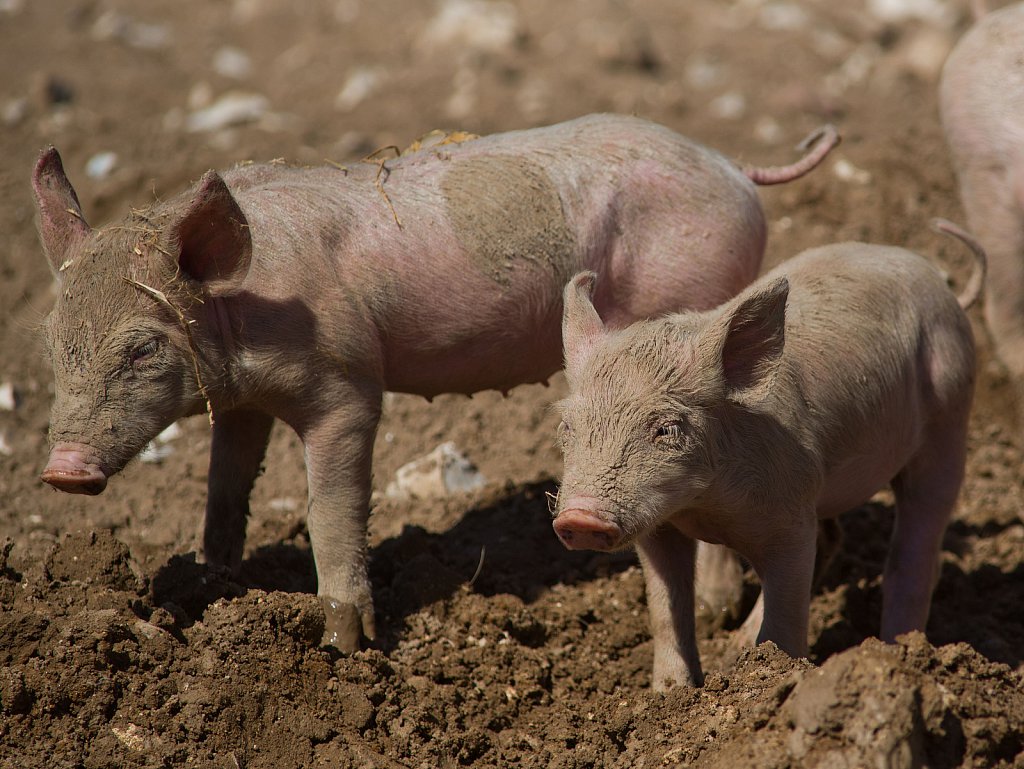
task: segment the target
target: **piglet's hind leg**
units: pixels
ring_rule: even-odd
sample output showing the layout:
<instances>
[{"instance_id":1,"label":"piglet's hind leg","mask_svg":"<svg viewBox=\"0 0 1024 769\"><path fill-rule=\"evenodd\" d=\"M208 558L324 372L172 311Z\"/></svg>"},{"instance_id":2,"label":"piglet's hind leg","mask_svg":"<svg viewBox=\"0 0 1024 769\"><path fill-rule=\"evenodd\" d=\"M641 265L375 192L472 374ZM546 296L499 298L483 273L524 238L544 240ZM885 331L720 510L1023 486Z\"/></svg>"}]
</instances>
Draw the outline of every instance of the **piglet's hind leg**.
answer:
<instances>
[{"instance_id":1,"label":"piglet's hind leg","mask_svg":"<svg viewBox=\"0 0 1024 769\"><path fill-rule=\"evenodd\" d=\"M929 613L932 593L937 576L941 542L949 518L957 499L964 472L965 442L962 436L952 439L948 436L927 441L921 450L894 480L892 484L896 500L896 520L884 573L881 639L890 643L902 633L925 629Z\"/></svg>"}]
</instances>

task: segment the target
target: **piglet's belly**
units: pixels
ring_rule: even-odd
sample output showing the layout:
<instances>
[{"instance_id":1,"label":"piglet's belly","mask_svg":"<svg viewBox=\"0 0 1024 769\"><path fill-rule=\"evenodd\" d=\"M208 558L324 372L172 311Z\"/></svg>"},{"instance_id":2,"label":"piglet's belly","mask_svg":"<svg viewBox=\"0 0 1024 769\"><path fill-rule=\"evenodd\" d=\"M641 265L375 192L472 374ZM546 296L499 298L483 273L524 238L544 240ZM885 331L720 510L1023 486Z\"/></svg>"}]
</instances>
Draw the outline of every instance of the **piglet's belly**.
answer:
<instances>
[{"instance_id":1,"label":"piglet's belly","mask_svg":"<svg viewBox=\"0 0 1024 769\"><path fill-rule=\"evenodd\" d=\"M828 472L825 483L817 503L818 518L832 518L848 511L866 502L880 490L887 488L905 463L907 458L902 456L896 458L881 456L880 452L873 455L851 459L834 467Z\"/></svg>"},{"instance_id":2,"label":"piglet's belly","mask_svg":"<svg viewBox=\"0 0 1024 769\"><path fill-rule=\"evenodd\" d=\"M489 338L483 335L455 348L426 351L409 351L393 356L387 370L385 386L389 390L432 397L442 393L472 393L490 389L505 391L521 384L545 381L562 367L560 334L557 330L544 332L536 331L522 337Z\"/></svg>"}]
</instances>

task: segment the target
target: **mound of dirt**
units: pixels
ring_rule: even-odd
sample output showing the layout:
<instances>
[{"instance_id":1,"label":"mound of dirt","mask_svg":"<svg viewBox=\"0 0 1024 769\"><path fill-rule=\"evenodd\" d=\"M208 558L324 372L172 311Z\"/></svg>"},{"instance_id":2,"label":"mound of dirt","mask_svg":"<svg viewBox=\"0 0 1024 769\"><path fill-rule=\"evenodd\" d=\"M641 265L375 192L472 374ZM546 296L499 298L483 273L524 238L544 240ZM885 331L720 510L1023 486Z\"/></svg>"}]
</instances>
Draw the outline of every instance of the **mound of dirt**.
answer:
<instances>
[{"instance_id":1,"label":"mound of dirt","mask_svg":"<svg viewBox=\"0 0 1024 769\"><path fill-rule=\"evenodd\" d=\"M744 651L697 690L677 688L662 696L645 691L648 641L616 616L642 604L642 581L635 565L609 576L589 575L607 601L596 609L566 588L552 590L561 600L530 605L511 593L483 596L426 548L395 571L394 595L421 607L405 617L403 637L386 653L373 649L345 657L317 647L325 619L314 595L245 589L199 567L178 571L173 603L139 573L127 548L104 531L69 534L53 547L42 566L19 573L7 562L0 577L2 660L0 671L1 746L8 766L465 766L625 767L658 765L747 766L992 766L1012 762L1024 747L1024 696L1019 673L987 660L965 643L934 648L918 633L893 646L871 639L830 657L821 667L787 657L770 644ZM421 588L428 574L432 593Z\"/></svg>"}]
</instances>

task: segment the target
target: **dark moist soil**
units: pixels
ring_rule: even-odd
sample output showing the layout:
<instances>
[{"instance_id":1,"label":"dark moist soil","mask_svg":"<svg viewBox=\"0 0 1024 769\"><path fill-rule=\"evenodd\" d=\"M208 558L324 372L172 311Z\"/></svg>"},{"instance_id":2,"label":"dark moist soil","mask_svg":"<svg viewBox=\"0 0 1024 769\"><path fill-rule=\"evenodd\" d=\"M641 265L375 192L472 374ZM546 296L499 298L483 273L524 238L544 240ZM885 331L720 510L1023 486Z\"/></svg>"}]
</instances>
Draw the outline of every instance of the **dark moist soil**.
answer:
<instances>
[{"instance_id":1,"label":"dark moist soil","mask_svg":"<svg viewBox=\"0 0 1024 769\"><path fill-rule=\"evenodd\" d=\"M845 140L821 168L799 182L760 190L770 221L768 266L808 246L848 239L901 244L932 256L961 282L969 264L965 250L927 229L932 215L964 220L937 118L935 91L941 60L968 23L959 4L918 4L939 18L880 18L875 9L899 4L690 0L461 3L339 0L286 4L262 0L6 0L0 3L0 396L12 385L15 407L0 414L0 653L0 767L656 767L1024 767L1024 582L1020 444L1007 380L972 309L982 355L965 488L944 542L941 574L927 631L888 647L877 641L881 574L892 508L885 495L841 518L846 543L812 600L810 660L790 660L769 645L738 652L732 640L738 619L702 620L700 631L707 685L656 696L650 689L651 652L642 577L633 554L566 553L550 530L546 501L560 470L549 403L566 391L562 380L472 398L388 396L378 444L370 547L380 635L373 648L346 657L317 647L322 625L303 514L306 492L300 445L279 427L254 494L245 564L237 580L195 563L210 437L205 419L187 420L161 463L134 462L96 499L63 495L40 484L52 383L38 329L55 293L34 229L29 174L40 147L57 144L91 223L102 224L179 190L206 171L243 161L346 162L388 145L405 146L432 128L457 128L480 134L545 124L600 110L652 118L749 164L789 163L798 140L825 120L839 124ZM409 501L382 494L397 469L450 439L489 479L480 491ZM210 130L191 130L196 112L232 92L259 96L256 119ZM103 152L117 153L112 169L102 174ZM757 594L751 577L745 605Z\"/></svg>"}]
</instances>

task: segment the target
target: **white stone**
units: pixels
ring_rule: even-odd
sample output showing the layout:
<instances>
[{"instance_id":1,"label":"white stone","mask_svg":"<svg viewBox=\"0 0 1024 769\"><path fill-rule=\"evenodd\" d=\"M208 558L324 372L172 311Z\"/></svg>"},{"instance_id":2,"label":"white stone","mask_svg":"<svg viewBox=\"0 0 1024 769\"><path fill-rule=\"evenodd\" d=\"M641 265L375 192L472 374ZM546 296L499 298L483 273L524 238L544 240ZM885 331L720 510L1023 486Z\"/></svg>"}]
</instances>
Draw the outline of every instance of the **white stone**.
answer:
<instances>
[{"instance_id":1,"label":"white stone","mask_svg":"<svg viewBox=\"0 0 1024 769\"><path fill-rule=\"evenodd\" d=\"M872 178L870 172L855 166L844 158L840 158L833 164L833 172L838 179L861 185L866 185L870 183Z\"/></svg>"},{"instance_id":2,"label":"white stone","mask_svg":"<svg viewBox=\"0 0 1024 769\"><path fill-rule=\"evenodd\" d=\"M139 22L127 15L116 11L110 10L100 15L93 24L91 32L94 39L102 41L116 40L135 48L150 50L166 48L171 44L172 37L169 25Z\"/></svg>"},{"instance_id":3,"label":"white stone","mask_svg":"<svg viewBox=\"0 0 1024 769\"><path fill-rule=\"evenodd\" d=\"M781 2L766 5L759 11L759 22L764 29L775 30L794 31L804 29L809 25L810 19L807 11L798 4Z\"/></svg>"},{"instance_id":4,"label":"white stone","mask_svg":"<svg viewBox=\"0 0 1024 769\"><path fill-rule=\"evenodd\" d=\"M174 453L174 449L168 444L172 441L181 436L181 430L177 423L173 423L163 430L157 437L150 441L139 455L140 461L144 463L159 463Z\"/></svg>"},{"instance_id":5,"label":"white stone","mask_svg":"<svg viewBox=\"0 0 1024 769\"><path fill-rule=\"evenodd\" d=\"M235 47L225 46L218 50L213 59L213 68L220 75L235 79L244 79L250 75L252 68L251 57L244 51Z\"/></svg>"},{"instance_id":6,"label":"white stone","mask_svg":"<svg viewBox=\"0 0 1024 769\"><path fill-rule=\"evenodd\" d=\"M443 497L454 493L472 491L486 485L486 479L464 455L460 453L452 442L445 442L428 454L405 465L397 470L393 481L389 483L385 491L387 497L402 499L415 499Z\"/></svg>"},{"instance_id":7,"label":"white stone","mask_svg":"<svg viewBox=\"0 0 1024 769\"><path fill-rule=\"evenodd\" d=\"M29 100L23 97L21 98L11 99L4 104L0 117L5 125L10 126L16 125L24 120L28 113L29 107Z\"/></svg>"},{"instance_id":8,"label":"white stone","mask_svg":"<svg viewBox=\"0 0 1024 769\"><path fill-rule=\"evenodd\" d=\"M174 449L169 445L154 440L148 443L144 449L138 454L140 462L148 464L158 464L174 453Z\"/></svg>"},{"instance_id":9,"label":"white stone","mask_svg":"<svg viewBox=\"0 0 1024 769\"><path fill-rule=\"evenodd\" d=\"M166 428L157 436L156 440L162 442L168 442L176 439L180 437L182 433L181 429L178 423L174 422Z\"/></svg>"},{"instance_id":10,"label":"white stone","mask_svg":"<svg viewBox=\"0 0 1024 769\"><path fill-rule=\"evenodd\" d=\"M737 119L741 117L745 114L747 105L746 98L739 92L732 91L722 94L711 102L710 106L710 110L714 116L723 119Z\"/></svg>"},{"instance_id":11,"label":"white stone","mask_svg":"<svg viewBox=\"0 0 1024 769\"><path fill-rule=\"evenodd\" d=\"M868 0L866 4L867 11L883 22L892 23L902 22L913 19L918 19L944 26L949 26L956 21L956 13L954 4L942 2L938 0Z\"/></svg>"},{"instance_id":12,"label":"white stone","mask_svg":"<svg viewBox=\"0 0 1024 769\"><path fill-rule=\"evenodd\" d=\"M213 131L232 126L257 121L267 113L270 104L267 98L259 94L236 92L231 92L224 95L208 107L193 112L186 118L185 125L188 132L200 132Z\"/></svg>"},{"instance_id":13,"label":"white stone","mask_svg":"<svg viewBox=\"0 0 1024 769\"><path fill-rule=\"evenodd\" d=\"M85 169L86 175L91 178L101 180L109 176L115 167L117 163L118 158L117 154L111 151L103 151L94 155L87 161Z\"/></svg>"},{"instance_id":14,"label":"white stone","mask_svg":"<svg viewBox=\"0 0 1024 769\"><path fill-rule=\"evenodd\" d=\"M375 67L358 67L351 71L335 100L335 105L339 110L348 111L354 108L368 97L376 90L382 79L382 73L380 69Z\"/></svg>"},{"instance_id":15,"label":"white stone","mask_svg":"<svg viewBox=\"0 0 1024 769\"><path fill-rule=\"evenodd\" d=\"M16 409L19 399L12 382L4 382L0 384L0 411L12 411Z\"/></svg>"},{"instance_id":16,"label":"white stone","mask_svg":"<svg viewBox=\"0 0 1024 769\"><path fill-rule=\"evenodd\" d=\"M427 25L420 39L421 44L428 48L434 48L451 45L460 46L482 51L495 52L505 50L513 44L519 32L519 21L516 7L510 2L487 0L445 0L437 14Z\"/></svg>"}]
</instances>

